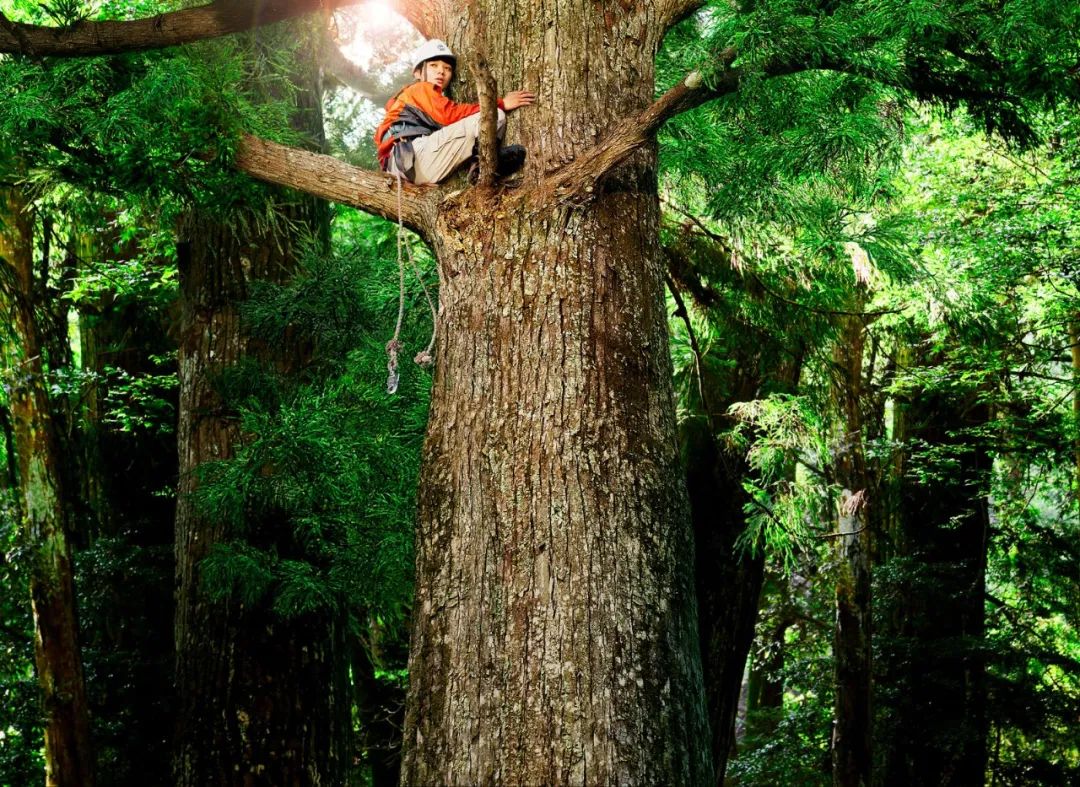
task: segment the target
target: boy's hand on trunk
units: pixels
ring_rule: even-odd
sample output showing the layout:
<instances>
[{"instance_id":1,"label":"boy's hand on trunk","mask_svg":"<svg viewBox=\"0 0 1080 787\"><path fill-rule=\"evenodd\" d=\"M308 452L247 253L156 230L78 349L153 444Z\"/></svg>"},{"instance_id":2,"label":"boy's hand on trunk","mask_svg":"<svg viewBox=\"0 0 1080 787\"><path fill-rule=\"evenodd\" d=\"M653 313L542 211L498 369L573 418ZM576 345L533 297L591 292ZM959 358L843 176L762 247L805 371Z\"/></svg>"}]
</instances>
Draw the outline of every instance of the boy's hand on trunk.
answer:
<instances>
[{"instance_id":1,"label":"boy's hand on trunk","mask_svg":"<svg viewBox=\"0 0 1080 787\"><path fill-rule=\"evenodd\" d=\"M505 111L512 111L520 107L531 105L535 102L535 94L528 91L510 91L503 99L503 106Z\"/></svg>"}]
</instances>

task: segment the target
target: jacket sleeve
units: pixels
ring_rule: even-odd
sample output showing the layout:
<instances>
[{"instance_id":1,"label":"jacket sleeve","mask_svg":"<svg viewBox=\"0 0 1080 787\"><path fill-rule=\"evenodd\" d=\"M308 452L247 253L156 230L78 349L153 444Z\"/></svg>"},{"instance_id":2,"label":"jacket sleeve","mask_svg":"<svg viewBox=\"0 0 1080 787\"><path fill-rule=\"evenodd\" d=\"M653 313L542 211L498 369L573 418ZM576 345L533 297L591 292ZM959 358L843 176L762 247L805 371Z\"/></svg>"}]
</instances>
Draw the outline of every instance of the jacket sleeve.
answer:
<instances>
[{"instance_id":1,"label":"jacket sleeve","mask_svg":"<svg viewBox=\"0 0 1080 787\"><path fill-rule=\"evenodd\" d=\"M479 109L479 104L473 103L460 103L452 101L437 90L432 83L419 83L418 87L410 97L416 105L438 123L443 126L449 125L477 113ZM498 103L500 108L504 108L501 98Z\"/></svg>"}]
</instances>

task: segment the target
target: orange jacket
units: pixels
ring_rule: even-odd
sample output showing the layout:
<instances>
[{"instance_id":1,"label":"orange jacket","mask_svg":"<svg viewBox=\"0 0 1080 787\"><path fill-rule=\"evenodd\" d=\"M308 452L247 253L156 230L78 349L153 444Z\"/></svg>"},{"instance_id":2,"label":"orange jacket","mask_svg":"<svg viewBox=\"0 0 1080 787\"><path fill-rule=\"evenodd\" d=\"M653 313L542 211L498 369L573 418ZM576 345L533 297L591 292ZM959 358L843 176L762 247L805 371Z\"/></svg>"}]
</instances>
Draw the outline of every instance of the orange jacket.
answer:
<instances>
[{"instance_id":1,"label":"orange jacket","mask_svg":"<svg viewBox=\"0 0 1080 787\"><path fill-rule=\"evenodd\" d=\"M441 89L433 83L417 81L404 88L387 102L385 116L375 132L375 140L379 162L384 169L395 141L393 135L387 134L389 127L400 119L415 125L429 127L430 133L479 112L479 104L455 102L443 95ZM503 109L503 103L500 98L498 105Z\"/></svg>"}]
</instances>

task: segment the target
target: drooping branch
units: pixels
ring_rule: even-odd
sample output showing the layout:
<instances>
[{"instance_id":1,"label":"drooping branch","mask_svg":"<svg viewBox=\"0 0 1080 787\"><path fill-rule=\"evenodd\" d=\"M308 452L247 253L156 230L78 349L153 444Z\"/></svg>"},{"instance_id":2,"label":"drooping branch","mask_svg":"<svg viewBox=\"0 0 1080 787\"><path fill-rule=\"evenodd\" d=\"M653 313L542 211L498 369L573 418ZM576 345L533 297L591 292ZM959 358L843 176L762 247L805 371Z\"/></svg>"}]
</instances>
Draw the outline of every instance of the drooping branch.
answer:
<instances>
[{"instance_id":1,"label":"drooping branch","mask_svg":"<svg viewBox=\"0 0 1080 787\"><path fill-rule=\"evenodd\" d=\"M398 204L397 185L390 176L350 165L333 157L283 145L248 135L243 135L234 162L235 168L262 181L295 189L342 204L349 205L394 221L398 219ZM438 190L403 183L401 199L401 216L403 223L411 229L423 233L432 226Z\"/></svg>"},{"instance_id":2,"label":"drooping branch","mask_svg":"<svg viewBox=\"0 0 1080 787\"><path fill-rule=\"evenodd\" d=\"M319 11L354 4L360 0L216 0L209 4L134 20L83 20L64 28L41 26L14 22L0 15L0 53L17 53L35 56L93 56L162 48L223 36Z\"/></svg>"}]
</instances>

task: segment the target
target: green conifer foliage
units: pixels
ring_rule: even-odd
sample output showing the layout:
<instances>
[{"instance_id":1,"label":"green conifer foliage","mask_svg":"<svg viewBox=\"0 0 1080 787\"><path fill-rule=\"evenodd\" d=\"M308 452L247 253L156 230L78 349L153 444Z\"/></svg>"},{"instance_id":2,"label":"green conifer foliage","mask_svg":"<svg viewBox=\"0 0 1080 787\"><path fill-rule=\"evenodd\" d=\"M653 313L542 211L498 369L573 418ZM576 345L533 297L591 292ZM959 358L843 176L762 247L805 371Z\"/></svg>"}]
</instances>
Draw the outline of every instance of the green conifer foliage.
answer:
<instances>
[{"instance_id":1,"label":"green conifer foliage","mask_svg":"<svg viewBox=\"0 0 1080 787\"><path fill-rule=\"evenodd\" d=\"M365 613L397 614L410 594L412 518L419 452L427 406L428 374L418 367L407 369L399 395L386 395L384 335L393 331L396 275L385 230L372 220L339 216L337 222L350 224L350 237L359 239L330 258L307 257L302 272L286 285L263 284L252 295L243 312L257 338L271 343L286 335L312 343L312 365L286 378L254 366L234 367L218 381L228 401L236 407L246 439L236 458L204 466L198 504L206 514L228 522L235 540L208 559L207 580L219 593L236 593L251 603L269 594L277 611L286 617L319 608L353 611L359 620ZM423 347L431 323L422 291L414 279L408 293L407 346Z\"/></svg>"}]
</instances>

